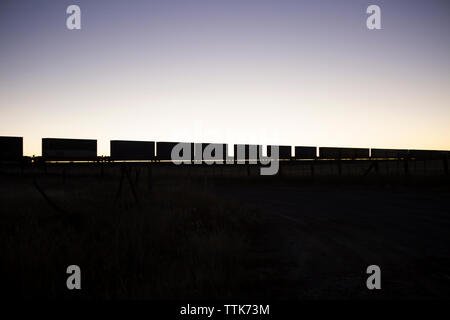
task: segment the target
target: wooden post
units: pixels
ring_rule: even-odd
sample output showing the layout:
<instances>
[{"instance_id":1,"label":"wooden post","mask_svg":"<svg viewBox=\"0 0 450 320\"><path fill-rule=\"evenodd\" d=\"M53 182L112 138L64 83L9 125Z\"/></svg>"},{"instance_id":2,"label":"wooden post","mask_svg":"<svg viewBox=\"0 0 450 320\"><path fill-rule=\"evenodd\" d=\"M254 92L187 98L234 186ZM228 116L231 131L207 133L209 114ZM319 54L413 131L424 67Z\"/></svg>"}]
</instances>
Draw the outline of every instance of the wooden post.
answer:
<instances>
[{"instance_id":1,"label":"wooden post","mask_svg":"<svg viewBox=\"0 0 450 320\"><path fill-rule=\"evenodd\" d=\"M62 179L63 177L62 181L63 179L63 185L65 185L66 177L66 168L65 164L62 164L63 166Z\"/></svg>"},{"instance_id":2,"label":"wooden post","mask_svg":"<svg viewBox=\"0 0 450 320\"><path fill-rule=\"evenodd\" d=\"M125 164L122 164L121 167L121 175L120 179L119 186L118 190L116 194L115 200L118 200L119 196L121 195L123 184L124 179L125 175Z\"/></svg>"},{"instance_id":3,"label":"wooden post","mask_svg":"<svg viewBox=\"0 0 450 320\"><path fill-rule=\"evenodd\" d=\"M148 164L147 174L148 190L151 191L152 191L152 168L151 164Z\"/></svg>"},{"instance_id":4,"label":"wooden post","mask_svg":"<svg viewBox=\"0 0 450 320\"><path fill-rule=\"evenodd\" d=\"M138 184L139 180L140 172L140 168L137 167L135 173L135 181L136 185Z\"/></svg>"},{"instance_id":5,"label":"wooden post","mask_svg":"<svg viewBox=\"0 0 450 320\"><path fill-rule=\"evenodd\" d=\"M449 171L448 158L449 157L445 156L443 158L444 171L446 175L449 175Z\"/></svg>"},{"instance_id":6,"label":"wooden post","mask_svg":"<svg viewBox=\"0 0 450 320\"><path fill-rule=\"evenodd\" d=\"M101 169L100 176L103 181L104 175L104 165L105 167L104 161L101 161L100 163Z\"/></svg>"}]
</instances>

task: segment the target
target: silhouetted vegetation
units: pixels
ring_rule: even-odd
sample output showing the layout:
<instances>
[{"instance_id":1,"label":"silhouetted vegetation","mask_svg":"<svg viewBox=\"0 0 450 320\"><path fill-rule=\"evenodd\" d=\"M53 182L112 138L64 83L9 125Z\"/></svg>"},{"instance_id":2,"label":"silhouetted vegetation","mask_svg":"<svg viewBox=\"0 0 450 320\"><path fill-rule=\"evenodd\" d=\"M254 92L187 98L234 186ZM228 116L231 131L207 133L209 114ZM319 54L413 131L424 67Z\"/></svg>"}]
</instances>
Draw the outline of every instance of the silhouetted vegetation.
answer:
<instances>
[{"instance_id":1,"label":"silhouetted vegetation","mask_svg":"<svg viewBox=\"0 0 450 320\"><path fill-rule=\"evenodd\" d=\"M205 192L203 185L187 182L183 185L169 184L150 187L134 174L132 182L139 198L134 197L128 184L124 182L121 192L117 195L120 180L116 177L62 176L43 175L36 178L28 177L2 177L1 192L0 256L2 273L8 275L6 284L11 296L36 297L53 297L72 296L78 294L67 290L65 271L68 265L75 264L82 268L83 286L79 296L87 298L148 298L153 299L200 298L219 298L264 295L260 274L256 271L254 253L263 227L257 210L241 206L237 203L221 200Z\"/></svg>"},{"instance_id":2,"label":"silhouetted vegetation","mask_svg":"<svg viewBox=\"0 0 450 320\"><path fill-rule=\"evenodd\" d=\"M1 166L0 174L0 272L6 275L1 287L12 297L40 298L211 299L242 298L294 299L353 298L442 298L450 296L449 268L450 264L449 176L442 171L442 161L408 163L407 171L404 162L365 162L351 161L340 164L335 162L310 162L282 165L277 176L259 176L259 166L175 166L167 164L34 164L26 166ZM66 287L66 267L73 264L80 265L82 273L82 291L69 291ZM366 289L366 267L373 264L379 265L382 271L382 289L376 292Z\"/></svg>"}]
</instances>

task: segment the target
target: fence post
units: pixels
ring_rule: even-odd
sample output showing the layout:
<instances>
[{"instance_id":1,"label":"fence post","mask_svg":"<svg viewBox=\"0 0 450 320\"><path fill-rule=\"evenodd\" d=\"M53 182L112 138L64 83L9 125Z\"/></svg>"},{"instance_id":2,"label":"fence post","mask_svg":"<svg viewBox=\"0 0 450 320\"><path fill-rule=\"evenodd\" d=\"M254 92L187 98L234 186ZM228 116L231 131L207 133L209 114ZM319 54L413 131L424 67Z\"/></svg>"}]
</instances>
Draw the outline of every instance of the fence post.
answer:
<instances>
[{"instance_id":1,"label":"fence post","mask_svg":"<svg viewBox=\"0 0 450 320\"><path fill-rule=\"evenodd\" d=\"M136 185L138 184L139 180L140 172L140 168L138 167L136 167L135 176L135 181Z\"/></svg>"},{"instance_id":2,"label":"fence post","mask_svg":"<svg viewBox=\"0 0 450 320\"><path fill-rule=\"evenodd\" d=\"M147 174L148 186L148 190L151 191L152 191L152 168L151 164L148 164Z\"/></svg>"},{"instance_id":3,"label":"fence post","mask_svg":"<svg viewBox=\"0 0 450 320\"><path fill-rule=\"evenodd\" d=\"M63 185L65 185L66 179L66 165L64 164L62 164L63 166L62 179L63 177Z\"/></svg>"},{"instance_id":4,"label":"fence post","mask_svg":"<svg viewBox=\"0 0 450 320\"><path fill-rule=\"evenodd\" d=\"M105 162L103 160L100 162L101 170L100 174L101 180L103 180L104 176L104 170Z\"/></svg>"},{"instance_id":5,"label":"fence post","mask_svg":"<svg viewBox=\"0 0 450 320\"><path fill-rule=\"evenodd\" d=\"M120 179L119 186L118 190L116 194L115 200L118 200L119 196L121 195L123 184L124 179L125 175L125 164L122 164L121 167L121 175Z\"/></svg>"},{"instance_id":6,"label":"fence post","mask_svg":"<svg viewBox=\"0 0 450 320\"><path fill-rule=\"evenodd\" d=\"M443 159L444 171L446 175L449 175L448 157L446 156L444 156Z\"/></svg>"}]
</instances>

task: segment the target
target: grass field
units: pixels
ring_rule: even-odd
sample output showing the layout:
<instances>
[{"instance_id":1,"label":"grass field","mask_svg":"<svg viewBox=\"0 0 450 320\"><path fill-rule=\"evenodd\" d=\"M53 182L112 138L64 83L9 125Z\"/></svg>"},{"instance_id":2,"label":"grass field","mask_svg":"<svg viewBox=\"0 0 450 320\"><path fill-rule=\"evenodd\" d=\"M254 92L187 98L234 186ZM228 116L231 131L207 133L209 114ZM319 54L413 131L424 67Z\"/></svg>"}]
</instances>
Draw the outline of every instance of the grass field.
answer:
<instances>
[{"instance_id":1,"label":"grass field","mask_svg":"<svg viewBox=\"0 0 450 320\"><path fill-rule=\"evenodd\" d=\"M285 176L271 179L260 179L243 175L208 177L184 173L178 176L162 170L148 174L145 168L109 167L102 172L96 167L75 167L67 165L40 170L29 170L22 174L16 170L4 171L0 178L0 270L4 276L2 287L10 297L45 298L204 299L248 298L297 299L385 298L389 299L450 297L450 214L449 185L446 179L422 180L378 179L365 182L360 179L335 178L314 180ZM377 292L366 290L366 267L372 264L380 265L382 272L382 290ZM72 264L79 265L82 271L82 290L77 292L66 289L66 267Z\"/></svg>"},{"instance_id":2,"label":"grass field","mask_svg":"<svg viewBox=\"0 0 450 320\"><path fill-rule=\"evenodd\" d=\"M36 178L11 176L2 178L0 186L1 201L0 232L0 264L11 296L36 297L69 297L74 295L66 289L66 267L71 264L79 265L82 271L83 281L82 298L138 298L161 299L194 298L222 298L240 296L265 296L264 287L261 282L263 274L255 264L258 247L258 240L263 229L259 212L229 200L225 201L213 196L194 183L155 185L150 189L146 183L133 182L137 199L133 194L129 185L125 182L118 196L120 181L117 177L106 177L100 180L91 176L71 176L64 179L60 176L44 175Z\"/></svg>"}]
</instances>

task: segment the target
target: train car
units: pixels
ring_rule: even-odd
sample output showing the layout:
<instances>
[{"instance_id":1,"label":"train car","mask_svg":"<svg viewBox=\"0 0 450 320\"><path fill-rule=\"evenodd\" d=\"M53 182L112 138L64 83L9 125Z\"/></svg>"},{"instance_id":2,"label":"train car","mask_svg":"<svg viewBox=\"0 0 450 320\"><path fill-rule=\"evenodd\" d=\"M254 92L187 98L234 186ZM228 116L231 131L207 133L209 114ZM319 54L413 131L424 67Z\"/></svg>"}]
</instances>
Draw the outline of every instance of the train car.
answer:
<instances>
[{"instance_id":1,"label":"train car","mask_svg":"<svg viewBox=\"0 0 450 320\"><path fill-rule=\"evenodd\" d=\"M115 140L110 140L110 155L112 160L153 160L155 157L155 141L137 141Z\"/></svg>"},{"instance_id":2,"label":"train car","mask_svg":"<svg viewBox=\"0 0 450 320\"><path fill-rule=\"evenodd\" d=\"M371 157L374 158L382 158L387 159L392 158L399 159L403 159L408 157L408 150L404 149L380 149L374 148L372 149L371 150Z\"/></svg>"},{"instance_id":3,"label":"train car","mask_svg":"<svg viewBox=\"0 0 450 320\"><path fill-rule=\"evenodd\" d=\"M231 155L230 153L230 149L235 147L233 146L235 145L231 145L225 144L224 147L225 148L224 152L224 156L225 160L229 160L227 161L233 160L233 162L236 158L235 155L237 154Z\"/></svg>"},{"instance_id":4,"label":"train car","mask_svg":"<svg viewBox=\"0 0 450 320\"><path fill-rule=\"evenodd\" d=\"M42 157L46 160L65 160L70 161L95 160L97 156L97 140L87 139L77 139L55 138L42 138Z\"/></svg>"},{"instance_id":5,"label":"train car","mask_svg":"<svg viewBox=\"0 0 450 320\"><path fill-rule=\"evenodd\" d=\"M291 146L286 146L272 145L268 145L267 148L267 156L270 157L272 156L271 152L271 148L274 147L278 147L279 152L278 159L291 159L292 157L292 150Z\"/></svg>"},{"instance_id":6,"label":"train car","mask_svg":"<svg viewBox=\"0 0 450 320\"><path fill-rule=\"evenodd\" d=\"M256 161L259 159L262 154L262 146L260 145L246 145L246 158L247 160Z\"/></svg>"},{"instance_id":7,"label":"train car","mask_svg":"<svg viewBox=\"0 0 450 320\"><path fill-rule=\"evenodd\" d=\"M226 150L227 152L226 144L216 143L202 143L198 145L202 146L201 147L202 155L203 160L224 160L226 156ZM208 145L214 148L211 153L208 153L208 155L205 155L205 149ZM220 153L216 155L216 151L218 151L220 150L222 154L220 156Z\"/></svg>"},{"instance_id":8,"label":"train car","mask_svg":"<svg viewBox=\"0 0 450 320\"><path fill-rule=\"evenodd\" d=\"M23 137L12 137L0 136L0 161L20 161L23 156Z\"/></svg>"},{"instance_id":9,"label":"train car","mask_svg":"<svg viewBox=\"0 0 450 320\"><path fill-rule=\"evenodd\" d=\"M449 156L449 152L447 151L433 150L409 150L409 157L414 159L427 160L432 160L441 159L445 158Z\"/></svg>"},{"instance_id":10,"label":"train car","mask_svg":"<svg viewBox=\"0 0 450 320\"><path fill-rule=\"evenodd\" d=\"M157 142L156 145L156 159L165 161L172 160L171 153L172 153L172 149L177 145L181 143L182 144L186 147L190 148L190 154L189 159L183 159L191 161L194 157L194 143L176 142ZM184 157L187 155L182 154L179 156Z\"/></svg>"},{"instance_id":11,"label":"train car","mask_svg":"<svg viewBox=\"0 0 450 320\"><path fill-rule=\"evenodd\" d=\"M295 146L294 150L295 152L295 156L294 154L295 159L315 159L317 156L317 147L305 146Z\"/></svg>"},{"instance_id":12,"label":"train car","mask_svg":"<svg viewBox=\"0 0 450 320\"><path fill-rule=\"evenodd\" d=\"M346 159L365 158L369 158L369 148L350 148L328 147L319 147L319 154L320 158L325 159Z\"/></svg>"},{"instance_id":13,"label":"train car","mask_svg":"<svg viewBox=\"0 0 450 320\"><path fill-rule=\"evenodd\" d=\"M261 155L262 151L262 146L260 145L238 144L234 144L234 159L237 161L246 161L250 160L254 161L258 160Z\"/></svg>"},{"instance_id":14,"label":"train car","mask_svg":"<svg viewBox=\"0 0 450 320\"><path fill-rule=\"evenodd\" d=\"M248 145L242 144L234 144L234 159L237 161L242 161L246 159L246 156L248 152Z\"/></svg>"}]
</instances>

